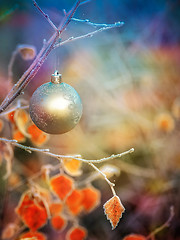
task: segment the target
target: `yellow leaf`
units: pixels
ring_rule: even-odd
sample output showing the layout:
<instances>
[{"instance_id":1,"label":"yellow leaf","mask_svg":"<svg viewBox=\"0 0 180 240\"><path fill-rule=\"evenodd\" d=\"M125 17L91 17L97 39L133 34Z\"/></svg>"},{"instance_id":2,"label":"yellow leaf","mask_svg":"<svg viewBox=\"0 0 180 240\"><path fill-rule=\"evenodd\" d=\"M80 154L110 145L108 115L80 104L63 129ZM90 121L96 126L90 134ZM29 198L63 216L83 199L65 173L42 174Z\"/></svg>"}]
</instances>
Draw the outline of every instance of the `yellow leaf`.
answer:
<instances>
[{"instance_id":1,"label":"yellow leaf","mask_svg":"<svg viewBox=\"0 0 180 240\"><path fill-rule=\"evenodd\" d=\"M122 216L122 214L125 210L125 209L122 204L118 196L116 195L114 196L104 204L104 211L106 215L108 220L110 220L110 222L112 226L112 230L114 230L116 227L119 221Z\"/></svg>"},{"instance_id":2,"label":"yellow leaf","mask_svg":"<svg viewBox=\"0 0 180 240\"><path fill-rule=\"evenodd\" d=\"M15 111L14 118L16 125L18 129L24 136L29 137L30 137L30 134L28 134L26 128L27 130L27 124L29 120L29 119L28 115L26 111L22 109L19 109Z\"/></svg>"},{"instance_id":3,"label":"yellow leaf","mask_svg":"<svg viewBox=\"0 0 180 240\"><path fill-rule=\"evenodd\" d=\"M81 175L82 171L80 170L82 163L82 162L76 159L65 159L65 157L62 161L63 163L64 169L67 173L68 174L72 176L77 176Z\"/></svg>"}]
</instances>

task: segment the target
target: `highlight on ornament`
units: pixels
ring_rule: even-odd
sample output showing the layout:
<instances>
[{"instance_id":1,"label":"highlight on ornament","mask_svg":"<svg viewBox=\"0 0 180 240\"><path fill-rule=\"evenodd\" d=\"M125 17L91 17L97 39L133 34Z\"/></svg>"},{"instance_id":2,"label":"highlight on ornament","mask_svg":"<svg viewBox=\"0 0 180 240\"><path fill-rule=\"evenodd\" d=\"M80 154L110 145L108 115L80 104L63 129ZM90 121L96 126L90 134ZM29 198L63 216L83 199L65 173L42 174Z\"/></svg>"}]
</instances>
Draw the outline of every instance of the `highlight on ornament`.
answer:
<instances>
[{"instance_id":1,"label":"highlight on ornament","mask_svg":"<svg viewBox=\"0 0 180 240\"><path fill-rule=\"evenodd\" d=\"M59 74L57 70L51 77L51 82L42 85L36 89L31 98L30 103L29 109L31 118L35 125L41 130L47 133L52 134L61 134L65 133L69 131L75 127L79 121L82 115L82 104L80 96L74 88L67 84L62 82L61 74Z\"/></svg>"}]
</instances>

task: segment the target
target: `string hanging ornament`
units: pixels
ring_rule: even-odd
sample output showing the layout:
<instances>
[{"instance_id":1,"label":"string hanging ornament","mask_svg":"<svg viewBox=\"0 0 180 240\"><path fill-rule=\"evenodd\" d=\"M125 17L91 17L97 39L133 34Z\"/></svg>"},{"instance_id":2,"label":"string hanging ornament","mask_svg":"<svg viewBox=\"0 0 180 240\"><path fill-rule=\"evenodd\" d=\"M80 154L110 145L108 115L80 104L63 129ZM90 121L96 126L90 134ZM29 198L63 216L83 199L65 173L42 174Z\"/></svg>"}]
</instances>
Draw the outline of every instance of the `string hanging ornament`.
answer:
<instances>
[{"instance_id":1,"label":"string hanging ornament","mask_svg":"<svg viewBox=\"0 0 180 240\"><path fill-rule=\"evenodd\" d=\"M35 125L41 130L47 133L52 134L60 134L65 133L69 131L75 127L79 121L82 115L82 104L81 99L79 95L75 89L66 83L62 82L62 77L56 70L51 77L51 82L46 83L37 88L33 94L30 101L29 112L30 110L30 116Z\"/></svg>"}]
</instances>

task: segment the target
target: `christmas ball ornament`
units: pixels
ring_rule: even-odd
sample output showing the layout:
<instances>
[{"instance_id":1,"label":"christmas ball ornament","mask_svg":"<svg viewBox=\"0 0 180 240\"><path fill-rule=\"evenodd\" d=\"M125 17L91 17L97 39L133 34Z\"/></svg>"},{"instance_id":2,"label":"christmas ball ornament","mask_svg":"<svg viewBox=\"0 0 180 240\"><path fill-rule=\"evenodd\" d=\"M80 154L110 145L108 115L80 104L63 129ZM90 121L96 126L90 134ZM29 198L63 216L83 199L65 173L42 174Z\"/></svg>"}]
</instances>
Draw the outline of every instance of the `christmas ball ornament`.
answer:
<instances>
[{"instance_id":1,"label":"christmas ball ornament","mask_svg":"<svg viewBox=\"0 0 180 240\"><path fill-rule=\"evenodd\" d=\"M75 127L79 121L82 115L82 103L79 95L74 88L69 85L65 83L61 82L61 75L56 70L51 78L51 82L41 85L33 94L30 103L29 109L31 118L34 123L38 128L47 133L52 134L61 134L69 131Z\"/></svg>"}]
</instances>

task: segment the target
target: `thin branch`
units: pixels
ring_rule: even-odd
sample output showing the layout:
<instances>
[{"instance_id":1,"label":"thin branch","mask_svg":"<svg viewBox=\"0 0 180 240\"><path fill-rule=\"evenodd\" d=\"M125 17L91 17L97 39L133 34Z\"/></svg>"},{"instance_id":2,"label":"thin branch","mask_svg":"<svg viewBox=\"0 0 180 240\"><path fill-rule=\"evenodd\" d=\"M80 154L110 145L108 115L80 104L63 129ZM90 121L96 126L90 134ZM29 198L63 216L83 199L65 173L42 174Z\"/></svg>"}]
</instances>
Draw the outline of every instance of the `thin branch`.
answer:
<instances>
[{"instance_id":1,"label":"thin branch","mask_svg":"<svg viewBox=\"0 0 180 240\"><path fill-rule=\"evenodd\" d=\"M134 152L133 148L120 154L112 155L109 157L107 157L99 159L94 159L90 160L81 158L80 157L79 155L62 155L53 153L48 149L42 149L31 147L30 147L20 144L15 140L11 140L4 138L0 138L0 141L7 142L26 151L30 153L34 151L35 152L37 152L45 154L51 157L53 157L59 160L64 159L75 159L81 161L90 165L91 166L99 173L103 176L110 186L112 190L113 194L114 194L112 187L115 185L109 181L104 173L97 168L93 163L100 163L118 158L122 158L121 157L130 153ZM127 163L123 161L119 160L119 166L122 171L135 175L142 177L151 177L151 178L155 177L155 174L153 170L146 169L132 164ZM54 166L52 165L48 166L49 170L53 171L57 169L61 166L61 161L59 164ZM35 174L30 179L34 179L38 177L42 174L43 168L42 171ZM22 185L21 183L20 186Z\"/></svg>"},{"instance_id":2,"label":"thin branch","mask_svg":"<svg viewBox=\"0 0 180 240\"><path fill-rule=\"evenodd\" d=\"M91 1L92 0L86 0L80 3L80 5L82 5L87 3Z\"/></svg>"},{"instance_id":3,"label":"thin branch","mask_svg":"<svg viewBox=\"0 0 180 240\"><path fill-rule=\"evenodd\" d=\"M37 73L49 54L53 49L55 44L62 33L64 31L71 20L76 11L80 4L80 0L78 0L72 8L64 18L62 22L58 28L58 32L56 31L48 41L43 46L36 58L28 69L22 76L16 84L15 84L2 103L0 107L0 113L1 113L17 98L28 84L34 77Z\"/></svg>"},{"instance_id":4,"label":"thin branch","mask_svg":"<svg viewBox=\"0 0 180 240\"><path fill-rule=\"evenodd\" d=\"M89 25L95 27L100 27L101 28L106 27L104 28L109 27L114 27L114 25L122 25L120 26L124 25L124 22L123 21L112 24L100 23L94 23L92 22L88 19L82 19L72 18L72 20L76 22L85 23Z\"/></svg>"},{"instance_id":5,"label":"thin branch","mask_svg":"<svg viewBox=\"0 0 180 240\"><path fill-rule=\"evenodd\" d=\"M22 105L22 100L24 99L18 99L17 104L13 107L8 110L3 112L4 113L1 113L0 117L8 114L18 109L28 109L29 107L29 105ZM24 102L26 102L25 100Z\"/></svg>"},{"instance_id":6,"label":"thin branch","mask_svg":"<svg viewBox=\"0 0 180 240\"><path fill-rule=\"evenodd\" d=\"M31 147L30 147L20 144L15 140L11 140L4 138L0 138L0 141L8 142L14 145L15 146L20 148L30 153L34 151L34 152L38 152L43 153L47 155L55 158L59 160L63 158L66 159L74 159L87 163L100 163L118 158L120 158L126 155L134 152L134 148L132 148L129 150L119 154L114 155L114 154L108 157L106 157L99 159L92 159L88 160L88 159L79 158L79 155L71 155L73 156L66 155L62 155L53 153L48 149L42 149ZM133 164L127 163L119 159L119 161L118 163L121 170L128 173L138 176L142 177L153 178L156 176L154 170L152 169L148 169L137 166Z\"/></svg>"},{"instance_id":7,"label":"thin branch","mask_svg":"<svg viewBox=\"0 0 180 240\"><path fill-rule=\"evenodd\" d=\"M52 27L54 30L59 32L57 27L55 25L51 20L47 14L45 13L44 12L39 6L35 0L33 0L33 3L34 5L46 19Z\"/></svg>"},{"instance_id":8,"label":"thin branch","mask_svg":"<svg viewBox=\"0 0 180 240\"><path fill-rule=\"evenodd\" d=\"M92 37L96 34L106 30L114 28L123 26L124 23L123 22L119 22L117 23L108 25L108 23L106 27L103 27L99 29L88 33L80 36L75 37L71 37L66 40L65 40L62 42L55 44L54 48L56 48L70 42L86 38L91 37Z\"/></svg>"},{"instance_id":9,"label":"thin branch","mask_svg":"<svg viewBox=\"0 0 180 240\"><path fill-rule=\"evenodd\" d=\"M151 239L158 233L168 227L169 227L172 220L175 214L174 210L174 206L171 206L170 209L170 214L168 219L164 224L157 228L146 237L146 240L150 240Z\"/></svg>"},{"instance_id":10,"label":"thin branch","mask_svg":"<svg viewBox=\"0 0 180 240\"><path fill-rule=\"evenodd\" d=\"M42 149L31 147L30 147L20 144L15 140L11 140L4 138L0 138L0 141L2 141L10 143L30 153L31 153L32 151L39 152L43 153L52 157L54 157L58 159L67 158L67 159L69 158L73 159L72 158L83 162L90 163L100 163L111 160L117 158L121 158L121 157L130 153L134 152L134 149L132 148L129 150L125 152L118 154L114 155L114 154L109 157L107 157L95 160L89 160L77 157L74 154L73 156L61 155L49 152L51 150L47 149Z\"/></svg>"},{"instance_id":11,"label":"thin branch","mask_svg":"<svg viewBox=\"0 0 180 240\"><path fill-rule=\"evenodd\" d=\"M102 175L105 180L109 185L112 191L114 197L116 194L114 187L116 185L110 181L105 174L101 171L92 163L88 163L89 165L95 169L98 173Z\"/></svg>"}]
</instances>

